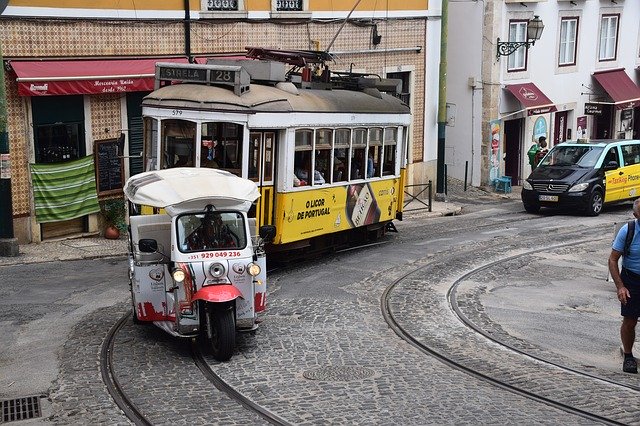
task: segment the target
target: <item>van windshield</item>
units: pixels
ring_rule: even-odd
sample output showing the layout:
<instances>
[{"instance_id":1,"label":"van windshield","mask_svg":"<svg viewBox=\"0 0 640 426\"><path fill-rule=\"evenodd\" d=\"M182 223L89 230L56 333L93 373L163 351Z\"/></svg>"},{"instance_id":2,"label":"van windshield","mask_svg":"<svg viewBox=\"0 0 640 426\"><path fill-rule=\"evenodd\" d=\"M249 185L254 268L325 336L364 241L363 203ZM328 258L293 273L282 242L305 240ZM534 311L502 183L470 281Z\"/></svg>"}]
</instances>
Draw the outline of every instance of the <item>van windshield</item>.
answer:
<instances>
[{"instance_id":1,"label":"van windshield","mask_svg":"<svg viewBox=\"0 0 640 426\"><path fill-rule=\"evenodd\" d=\"M231 212L207 211L209 212L183 214L177 218L178 245L181 252L191 252L217 250L244 249L247 244L244 220L242 214L238 212Z\"/></svg>"},{"instance_id":2,"label":"van windshield","mask_svg":"<svg viewBox=\"0 0 640 426\"><path fill-rule=\"evenodd\" d=\"M569 146L560 144L554 147L538 166L569 166L594 167L604 148L600 146L591 146L587 145L581 146Z\"/></svg>"}]
</instances>

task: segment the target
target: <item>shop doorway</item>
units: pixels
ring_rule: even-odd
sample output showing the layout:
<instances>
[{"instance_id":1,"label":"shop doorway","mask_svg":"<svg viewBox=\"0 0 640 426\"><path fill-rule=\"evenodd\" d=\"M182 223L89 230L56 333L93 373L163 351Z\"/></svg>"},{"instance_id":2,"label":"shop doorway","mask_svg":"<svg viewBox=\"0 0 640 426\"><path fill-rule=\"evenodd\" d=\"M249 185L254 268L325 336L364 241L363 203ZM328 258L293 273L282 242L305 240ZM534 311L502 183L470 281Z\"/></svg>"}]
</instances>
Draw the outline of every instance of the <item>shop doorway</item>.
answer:
<instances>
[{"instance_id":1,"label":"shop doorway","mask_svg":"<svg viewBox=\"0 0 640 426\"><path fill-rule=\"evenodd\" d=\"M613 110L613 106L609 105L601 104L602 109L602 113L600 114L593 115L592 126L592 130L591 134L593 139L612 139L613 116L614 118Z\"/></svg>"},{"instance_id":2,"label":"shop doorway","mask_svg":"<svg viewBox=\"0 0 640 426\"><path fill-rule=\"evenodd\" d=\"M560 112L556 112L555 116L553 145L549 146L548 148L554 146L559 143L566 141L568 137L567 133L568 111L564 111Z\"/></svg>"},{"instance_id":3,"label":"shop doorway","mask_svg":"<svg viewBox=\"0 0 640 426\"><path fill-rule=\"evenodd\" d=\"M35 163L40 164L58 163L77 159L86 156L86 149L84 123L84 108L82 96L44 96L31 98L34 132L34 141ZM86 232L88 228L87 216L79 218L56 222L40 223L41 238L45 240L62 236Z\"/></svg>"},{"instance_id":4,"label":"shop doorway","mask_svg":"<svg viewBox=\"0 0 640 426\"><path fill-rule=\"evenodd\" d=\"M504 147L505 175L511 177L512 185L518 185L521 179L521 174L522 152L521 144L524 121L524 119L518 119L514 120L509 120L504 122Z\"/></svg>"}]
</instances>

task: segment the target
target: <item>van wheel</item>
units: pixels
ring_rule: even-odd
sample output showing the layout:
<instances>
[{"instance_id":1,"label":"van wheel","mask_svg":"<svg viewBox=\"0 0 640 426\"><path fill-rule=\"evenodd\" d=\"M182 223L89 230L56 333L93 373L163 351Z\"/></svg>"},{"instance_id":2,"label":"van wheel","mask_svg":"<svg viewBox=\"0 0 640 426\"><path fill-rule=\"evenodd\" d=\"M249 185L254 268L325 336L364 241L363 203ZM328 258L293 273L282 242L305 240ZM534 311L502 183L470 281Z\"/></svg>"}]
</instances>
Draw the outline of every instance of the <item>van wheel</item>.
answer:
<instances>
[{"instance_id":1,"label":"van wheel","mask_svg":"<svg viewBox=\"0 0 640 426\"><path fill-rule=\"evenodd\" d=\"M603 200L602 191L598 189L594 189L590 195L589 202L587 208L587 215L592 216L598 216L602 210L603 204Z\"/></svg>"},{"instance_id":2,"label":"van wheel","mask_svg":"<svg viewBox=\"0 0 640 426\"><path fill-rule=\"evenodd\" d=\"M540 210L540 205L538 204L528 204L524 203L525 212L534 214L539 212Z\"/></svg>"}]
</instances>

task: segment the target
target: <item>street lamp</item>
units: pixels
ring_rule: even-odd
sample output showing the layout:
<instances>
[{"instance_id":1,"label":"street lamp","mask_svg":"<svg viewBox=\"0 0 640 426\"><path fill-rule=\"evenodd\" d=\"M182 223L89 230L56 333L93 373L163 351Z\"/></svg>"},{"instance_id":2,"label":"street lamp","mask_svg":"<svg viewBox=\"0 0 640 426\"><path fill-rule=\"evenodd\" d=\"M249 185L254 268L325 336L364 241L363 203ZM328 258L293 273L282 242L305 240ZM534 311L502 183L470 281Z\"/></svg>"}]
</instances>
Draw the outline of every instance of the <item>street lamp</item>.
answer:
<instances>
[{"instance_id":1,"label":"street lamp","mask_svg":"<svg viewBox=\"0 0 640 426\"><path fill-rule=\"evenodd\" d=\"M500 42L500 38L497 39L497 60L502 56L508 56L524 45L527 49L531 46L535 44L535 41L540 39L544 27L543 23L536 14L535 17L527 22L527 41L516 41Z\"/></svg>"}]
</instances>

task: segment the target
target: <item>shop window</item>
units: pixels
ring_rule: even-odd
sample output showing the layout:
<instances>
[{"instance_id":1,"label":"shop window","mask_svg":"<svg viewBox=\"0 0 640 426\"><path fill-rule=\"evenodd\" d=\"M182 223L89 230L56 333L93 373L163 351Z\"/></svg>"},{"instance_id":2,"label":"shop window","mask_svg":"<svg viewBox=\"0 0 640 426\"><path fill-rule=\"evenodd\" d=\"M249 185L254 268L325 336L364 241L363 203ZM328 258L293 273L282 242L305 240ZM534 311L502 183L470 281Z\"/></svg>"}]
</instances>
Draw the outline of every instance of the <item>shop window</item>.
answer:
<instances>
[{"instance_id":1,"label":"shop window","mask_svg":"<svg viewBox=\"0 0 640 426\"><path fill-rule=\"evenodd\" d=\"M339 129L335 131L335 135L333 157L333 182L342 182L348 180L349 159L350 131L349 129Z\"/></svg>"},{"instance_id":2,"label":"shop window","mask_svg":"<svg viewBox=\"0 0 640 426\"><path fill-rule=\"evenodd\" d=\"M243 126L235 123L213 122L202 123L201 130L201 167L217 168L226 170L238 176L241 176L242 164L242 148Z\"/></svg>"},{"instance_id":3,"label":"shop window","mask_svg":"<svg viewBox=\"0 0 640 426\"><path fill-rule=\"evenodd\" d=\"M527 50L525 46L521 46L514 52L508 56L507 67L507 71L521 71L526 69L527 54ZM522 21L512 20L509 24L509 42L526 42L527 32L527 21Z\"/></svg>"},{"instance_id":4,"label":"shop window","mask_svg":"<svg viewBox=\"0 0 640 426\"><path fill-rule=\"evenodd\" d=\"M295 131L294 171L293 184L295 186L303 186L311 184L311 160L313 131L308 129L300 129Z\"/></svg>"},{"instance_id":5,"label":"shop window","mask_svg":"<svg viewBox=\"0 0 640 426\"><path fill-rule=\"evenodd\" d=\"M397 128L386 128L384 133L383 156L382 154L383 161L382 174L383 176L394 175L396 168L396 158L397 136Z\"/></svg>"},{"instance_id":6,"label":"shop window","mask_svg":"<svg viewBox=\"0 0 640 426\"><path fill-rule=\"evenodd\" d=\"M599 49L599 61L610 61L616 59L617 40L619 15L617 14L613 14L611 15L603 15L601 19Z\"/></svg>"},{"instance_id":7,"label":"shop window","mask_svg":"<svg viewBox=\"0 0 640 426\"><path fill-rule=\"evenodd\" d=\"M183 120L164 120L161 125L162 145L162 159L161 168L188 167L194 166L195 160L195 143L196 123Z\"/></svg>"},{"instance_id":8,"label":"shop window","mask_svg":"<svg viewBox=\"0 0 640 426\"><path fill-rule=\"evenodd\" d=\"M367 164L366 174L367 178L377 177L381 176L382 154L382 136L383 132L382 128L371 128L369 131L369 142Z\"/></svg>"},{"instance_id":9,"label":"shop window","mask_svg":"<svg viewBox=\"0 0 640 426\"><path fill-rule=\"evenodd\" d=\"M350 166L350 180L363 179L365 175L366 159L365 154L367 142L367 129L354 129L352 133L351 161Z\"/></svg>"},{"instance_id":10,"label":"shop window","mask_svg":"<svg viewBox=\"0 0 640 426\"><path fill-rule=\"evenodd\" d=\"M36 139L35 144L35 155L36 163L52 163L68 161L80 158L81 154L80 139L81 141L81 130L82 123L66 123L64 124L58 124L38 125L35 129L35 135Z\"/></svg>"}]
</instances>

